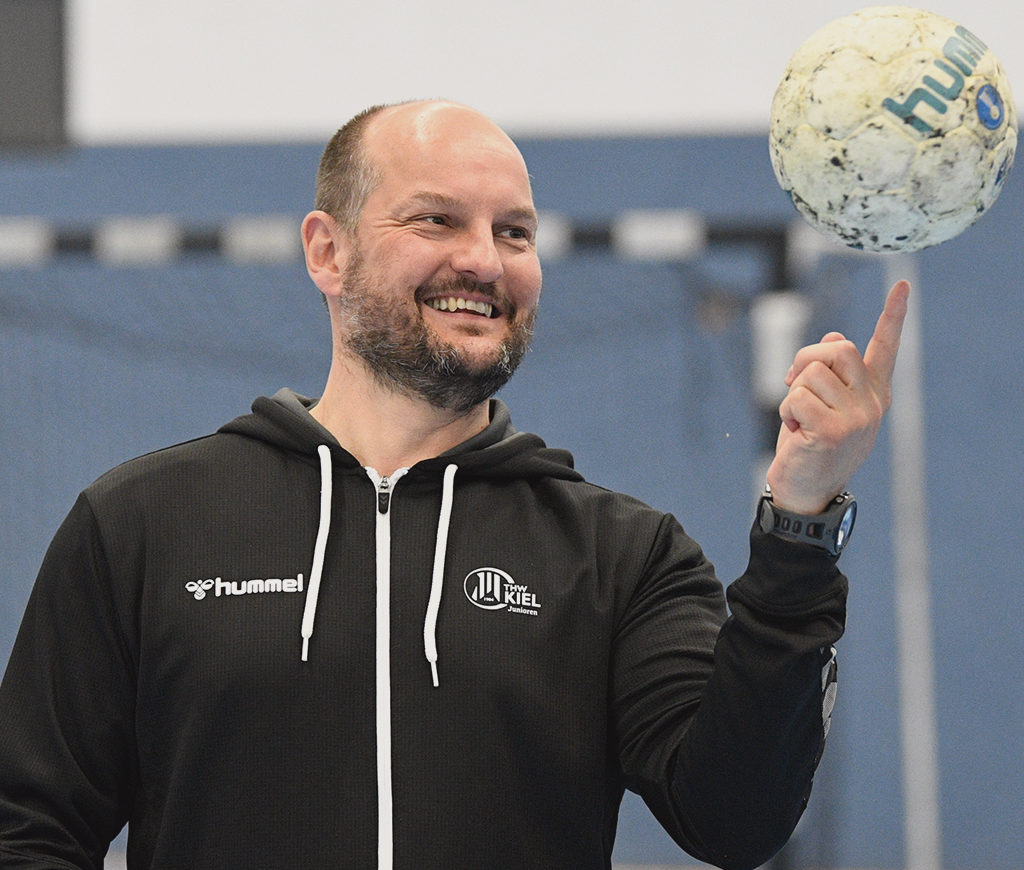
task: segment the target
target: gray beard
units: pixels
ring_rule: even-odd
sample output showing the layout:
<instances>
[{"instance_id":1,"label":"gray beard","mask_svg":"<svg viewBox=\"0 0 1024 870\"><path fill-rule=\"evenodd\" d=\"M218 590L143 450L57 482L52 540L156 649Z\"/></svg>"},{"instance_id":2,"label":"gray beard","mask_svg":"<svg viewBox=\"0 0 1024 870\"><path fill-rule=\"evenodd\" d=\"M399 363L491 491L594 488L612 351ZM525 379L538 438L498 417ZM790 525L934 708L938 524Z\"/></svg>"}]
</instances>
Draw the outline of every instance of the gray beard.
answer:
<instances>
[{"instance_id":1,"label":"gray beard","mask_svg":"<svg viewBox=\"0 0 1024 870\"><path fill-rule=\"evenodd\" d=\"M400 394L424 399L432 405L461 415L493 396L511 377L529 348L532 337L536 311L528 312L519 320L517 309L506 299L499 303L510 324L510 335L499 346L493 360L473 365L457 347L442 340L429 329L418 309L397 311L382 307L380 295L375 292L357 250L353 254L344 276L344 293L339 299L347 348L361 358L380 386ZM447 282L436 282L418 289L417 300L438 294L446 296L467 292L498 298L494 286L459 277Z\"/></svg>"}]
</instances>

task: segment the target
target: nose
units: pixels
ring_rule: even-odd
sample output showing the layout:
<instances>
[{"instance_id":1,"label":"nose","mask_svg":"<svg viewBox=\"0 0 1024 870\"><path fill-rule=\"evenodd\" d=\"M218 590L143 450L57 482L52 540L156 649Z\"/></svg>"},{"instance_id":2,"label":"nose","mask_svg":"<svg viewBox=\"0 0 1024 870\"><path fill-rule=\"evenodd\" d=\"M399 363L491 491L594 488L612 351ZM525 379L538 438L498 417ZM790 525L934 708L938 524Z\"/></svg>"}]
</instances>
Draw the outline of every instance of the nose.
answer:
<instances>
[{"instance_id":1,"label":"nose","mask_svg":"<svg viewBox=\"0 0 1024 870\"><path fill-rule=\"evenodd\" d=\"M493 283L502 277L504 268L492 230L489 226L485 228L467 228L458 236L450 258L450 264L453 270L460 274L471 278L479 283Z\"/></svg>"}]
</instances>

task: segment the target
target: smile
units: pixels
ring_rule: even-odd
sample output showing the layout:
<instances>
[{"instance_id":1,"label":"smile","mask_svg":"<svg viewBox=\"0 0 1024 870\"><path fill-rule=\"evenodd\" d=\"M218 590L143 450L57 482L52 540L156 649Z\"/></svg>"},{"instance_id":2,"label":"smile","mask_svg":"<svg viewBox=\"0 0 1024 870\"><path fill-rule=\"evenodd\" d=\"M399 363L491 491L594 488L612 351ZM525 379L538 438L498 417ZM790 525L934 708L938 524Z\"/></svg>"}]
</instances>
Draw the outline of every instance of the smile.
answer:
<instances>
[{"instance_id":1,"label":"smile","mask_svg":"<svg viewBox=\"0 0 1024 870\"><path fill-rule=\"evenodd\" d=\"M437 297L426 300L426 304L435 310L452 312L465 311L491 318L497 316L491 303L480 301L470 300L460 297Z\"/></svg>"}]
</instances>

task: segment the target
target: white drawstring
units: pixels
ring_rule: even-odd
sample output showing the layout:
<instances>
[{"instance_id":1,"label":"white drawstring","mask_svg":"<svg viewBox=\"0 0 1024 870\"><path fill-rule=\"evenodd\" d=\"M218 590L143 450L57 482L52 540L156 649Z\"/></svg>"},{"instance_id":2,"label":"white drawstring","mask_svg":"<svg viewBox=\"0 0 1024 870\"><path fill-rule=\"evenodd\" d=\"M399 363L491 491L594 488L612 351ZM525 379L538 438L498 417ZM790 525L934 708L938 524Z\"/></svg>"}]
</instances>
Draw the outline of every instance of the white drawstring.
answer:
<instances>
[{"instance_id":1,"label":"white drawstring","mask_svg":"<svg viewBox=\"0 0 1024 870\"><path fill-rule=\"evenodd\" d=\"M453 499L454 477L457 471L456 464L450 464L445 468L430 591L424 623L424 652L431 667L433 686L439 687L437 663L438 659L436 628L442 593L447 542ZM330 449L325 445L319 445L318 452L320 461L321 481L320 516L301 628L302 644L302 661L308 661L309 640L313 631L326 547L330 529L332 493L332 471Z\"/></svg>"},{"instance_id":2,"label":"white drawstring","mask_svg":"<svg viewBox=\"0 0 1024 870\"><path fill-rule=\"evenodd\" d=\"M325 445L319 445L318 452L320 461L321 483L320 511L319 526L315 544L309 584L307 591L301 628L302 644L302 661L307 661L309 640L313 632L319 589L323 568L325 551L330 528L332 493L332 470L330 449Z\"/></svg>"},{"instance_id":3,"label":"white drawstring","mask_svg":"<svg viewBox=\"0 0 1024 870\"><path fill-rule=\"evenodd\" d=\"M431 667L433 683L435 687L439 686L437 664L438 656L436 638L436 628L442 591L448 531L453 499L453 481L458 466L451 464L445 468L443 481L441 506L440 510L430 592L424 624L424 647L426 657Z\"/></svg>"}]
</instances>

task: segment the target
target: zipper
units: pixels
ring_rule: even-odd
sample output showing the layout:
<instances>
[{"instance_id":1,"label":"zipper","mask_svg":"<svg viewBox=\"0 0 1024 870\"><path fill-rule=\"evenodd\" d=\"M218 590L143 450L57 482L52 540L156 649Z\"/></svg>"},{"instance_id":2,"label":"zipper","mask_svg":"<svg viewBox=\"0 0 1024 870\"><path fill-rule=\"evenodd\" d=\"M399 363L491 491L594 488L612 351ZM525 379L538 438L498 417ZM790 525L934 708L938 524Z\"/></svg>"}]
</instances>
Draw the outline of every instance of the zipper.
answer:
<instances>
[{"instance_id":1,"label":"zipper","mask_svg":"<svg viewBox=\"0 0 1024 870\"><path fill-rule=\"evenodd\" d=\"M390 489L390 480L387 476L381 478L377 488L377 509L379 514L387 514L389 507L391 490Z\"/></svg>"},{"instance_id":2,"label":"zipper","mask_svg":"<svg viewBox=\"0 0 1024 870\"><path fill-rule=\"evenodd\" d=\"M379 475L373 468L365 467L366 471L375 488L376 495L375 550L376 559L375 648L376 688L376 737L378 804L378 870L390 870L393 866L393 821L391 708L390 659L390 510L395 484L409 469L397 469L390 477Z\"/></svg>"}]
</instances>

